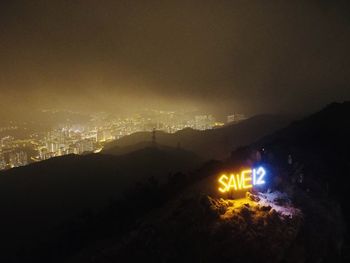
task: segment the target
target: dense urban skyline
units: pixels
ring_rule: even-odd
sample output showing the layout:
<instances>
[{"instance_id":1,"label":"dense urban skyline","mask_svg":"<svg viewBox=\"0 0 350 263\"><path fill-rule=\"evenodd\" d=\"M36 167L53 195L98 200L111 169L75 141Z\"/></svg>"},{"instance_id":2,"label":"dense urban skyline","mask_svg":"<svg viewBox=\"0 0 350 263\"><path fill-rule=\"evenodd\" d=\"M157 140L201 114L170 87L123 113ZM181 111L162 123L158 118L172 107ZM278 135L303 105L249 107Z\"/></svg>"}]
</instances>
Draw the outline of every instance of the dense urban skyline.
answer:
<instances>
[{"instance_id":1,"label":"dense urban skyline","mask_svg":"<svg viewBox=\"0 0 350 263\"><path fill-rule=\"evenodd\" d=\"M74 110L124 112L134 111L146 107L173 110L180 108L195 108L215 114L220 113L228 114L234 111L247 113L313 111L332 101L349 99L350 58L347 50L350 45L350 24L348 16L349 7L346 1L278 1L268 3L264 1L198 1L175 1L171 2L143 1L133 2L123 1L7 1L0 4L0 61L1 117L16 118L26 116L31 110L50 107L65 108Z\"/></svg>"},{"instance_id":2,"label":"dense urban skyline","mask_svg":"<svg viewBox=\"0 0 350 263\"><path fill-rule=\"evenodd\" d=\"M224 122L217 121L212 114L200 114L198 112L151 110L143 110L128 116L122 117L104 112L99 112L88 115L70 111L62 111L55 109L45 109L41 111L46 120L46 124L52 119L51 125L45 125L40 125L40 121L34 122L20 122L12 121L5 125L0 126L0 170L3 170L26 165L30 163L41 161L55 157L71 154L82 154L97 153L103 150L104 146L110 142L135 133L139 132L162 131L160 132L173 133L188 128L205 131L204 130L219 128L227 124L236 124L245 119L246 115L239 113L235 113L228 116Z\"/></svg>"}]
</instances>

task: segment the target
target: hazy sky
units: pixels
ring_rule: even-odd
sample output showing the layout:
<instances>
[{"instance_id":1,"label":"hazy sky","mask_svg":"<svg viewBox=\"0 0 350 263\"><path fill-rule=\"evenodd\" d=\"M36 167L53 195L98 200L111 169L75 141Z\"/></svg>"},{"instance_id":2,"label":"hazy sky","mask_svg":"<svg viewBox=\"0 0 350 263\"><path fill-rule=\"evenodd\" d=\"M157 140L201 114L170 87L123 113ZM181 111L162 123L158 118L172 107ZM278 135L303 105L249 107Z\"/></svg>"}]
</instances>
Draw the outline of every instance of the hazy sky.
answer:
<instances>
[{"instance_id":1,"label":"hazy sky","mask_svg":"<svg viewBox=\"0 0 350 263\"><path fill-rule=\"evenodd\" d=\"M345 1L265 1L261 0L199 1L134 1L72 0L20 1L10 0L0 2L0 82L2 113L7 112L9 108L22 110L24 115L32 108L58 107L79 110L107 110L116 111L140 107L171 108L193 107L214 112L240 111L250 114L266 112L314 110L333 100L350 99L350 10Z\"/></svg>"}]
</instances>

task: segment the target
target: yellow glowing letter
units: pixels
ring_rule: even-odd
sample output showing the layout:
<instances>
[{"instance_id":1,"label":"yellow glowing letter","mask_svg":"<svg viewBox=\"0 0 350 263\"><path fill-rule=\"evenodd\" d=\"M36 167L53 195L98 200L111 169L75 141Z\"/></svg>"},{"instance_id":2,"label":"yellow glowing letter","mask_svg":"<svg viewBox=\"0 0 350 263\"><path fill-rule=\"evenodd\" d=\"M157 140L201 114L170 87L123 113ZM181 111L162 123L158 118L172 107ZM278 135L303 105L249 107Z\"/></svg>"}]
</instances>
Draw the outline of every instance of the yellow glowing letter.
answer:
<instances>
[{"instance_id":1,"label":"yellow glowing letter","mask_svg":"<svg viewBox=\"0 0 350 263\"><path fill-rule=\"evenodd\" d=\"M236 176L237 180L237 187L236 191L237 189L239 190L243 188L244 175L242 172L241 174L237 174Z\"/></svg>"},{"instance_id":2,"label":"yellow glowing letter","mask_svg":"<svg viewBox=\"0 0 350 263\"><path fill-rule=\"evenodd\" d=\"M218 182L219 181L224 187L225 188L221 188L221 187L217 189L221 192L225 192L227 191L229 187L227 183L227 182L229 178L224 174L219 178Z\"/></svg>"},{"instance_id":3,"label":"yellow glowing letter","mask_svg":"<svg viewBox=\"0 0 350 263\"><path fill-rule=\"evenodd\" d=\"M247 181L251 181L252 180L251 175L252 171L250 170L245 170L241 172L241 183L242 183L241 185L243 189L245 189L252 188L252 184L246 184ZM246 176L246 174L250 174L250 176Z\"/></svg>"},{"instance_id":4,"label":"yellow glowing letter","mask_svg":"<svg viewBox=\"0 0 350 263\"><path fill-rule=\"evenodd\" d=\"M228 187L228 189L233 188L236 190L238 190L236 181L235 176L236 175L232 174L231 173L229 182Z\"/></svg>"}]
</instances>

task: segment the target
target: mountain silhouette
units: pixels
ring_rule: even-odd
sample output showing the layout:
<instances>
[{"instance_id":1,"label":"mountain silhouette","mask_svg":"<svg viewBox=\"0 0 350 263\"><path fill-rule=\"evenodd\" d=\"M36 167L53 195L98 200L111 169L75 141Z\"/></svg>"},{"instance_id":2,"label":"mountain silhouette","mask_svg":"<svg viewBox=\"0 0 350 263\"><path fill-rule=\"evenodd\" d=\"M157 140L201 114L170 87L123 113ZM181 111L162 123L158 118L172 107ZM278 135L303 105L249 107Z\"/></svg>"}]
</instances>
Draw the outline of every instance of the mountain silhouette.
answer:
<instances>
[{"instance_id":1,"label":"mountain silhouette","mask_svg":"<svg viewBox=\"0 0 350 263\"><path fill-rule=\"evenodd\" d=\"M0 220L1 243L3 248L8 248L4 251L10 252L12 248L29 245L35 236L39 236L48 231L68 218L76 216L83 211L88 210L95 211L108 205L111 200L122 198L125 193L137 183L147 182L150 178L160 184L173 174L193 169L200 163L200 159L193 153L184 150L168 147L147 147L124 155L116 156L101 154L79 155L70 155L54 158L22 167L11 169L0 173L0 205L2 213Z\"/></svg>"},{"instance_id":2,"label":"mountain silhouette","mask_svg":"<svg viewBox=\"0 0 350 263\"><path fill-rule=\"evenodd\" d=\"M235 124L228 124L223 127L210 130L201 131L188 128L179 131L173 134L166 133L161 131L156 131L156 138L158 143L165 146L178 147L191 151L206 159L220 159L227 158L232 150L240 146L246 145L258 140L262 137L275 131L285 126L290 123L294 118L290 116L274 115L259 115ZM152 132L139 132L121 138L106 145L103 151L110 154L123 154L133 150L142 148L150 143L152 136Z\"/></svg>"},{"instance_id":3,"label":"mountain silhouette","mask_svg":"<svg viewBox=\"0 0 350 263\"><path fill-rule=\"evenodd\" d=\"M342 203L343 209L347 219L350 219L349 208L349 203L345 201L349 187L350 181L349 177L350 165L349 155L350 151L350 117L350 101L340 103L333 103L329 105L322 110L303 119L292 123L287 127L271 135L267 136L251 147L255 149L260 149L264 148L266 156L270 154L270 158L273 158L275 163L278 163L281 167L286 166L288 157L292 158L293 162L292 166L295 168L299 166L300 173L303 173L304 179L303 187L308 189L313 195L322 194L326 194L337 198L338 201Z\"/></svg>"},{"instance_id":4,"label":"mountain silhouette","mask_svg":"<svg viewBox=\"0 0 350 263\"><path fill-rule=\"evenodd\" d=\"M158 206L151 208L147 214L139 214L136 225L131 226L129 230L102 243L96 243L92 253L91 248L82 250L71 258L71 262L88 262L103 263L116 261L129 262L145 261L156 262L340 262L346 262L349 257L347 250L349 239L345 231L345 222L347 222L347 182L348 166L349 124L350 102L332 104L320 111L290 125L252 144L232 152L230 159L223 162L207 163L198 170L194 171L184 187L178 190L176 194L169 198L164 193L159 197L163 202ZM244 198L233 200L228 199L217 191L217 175L225 169L248 165L257 161L270 171L269 189L263 193L252 192Z\"/></svg>"}]
</instances>

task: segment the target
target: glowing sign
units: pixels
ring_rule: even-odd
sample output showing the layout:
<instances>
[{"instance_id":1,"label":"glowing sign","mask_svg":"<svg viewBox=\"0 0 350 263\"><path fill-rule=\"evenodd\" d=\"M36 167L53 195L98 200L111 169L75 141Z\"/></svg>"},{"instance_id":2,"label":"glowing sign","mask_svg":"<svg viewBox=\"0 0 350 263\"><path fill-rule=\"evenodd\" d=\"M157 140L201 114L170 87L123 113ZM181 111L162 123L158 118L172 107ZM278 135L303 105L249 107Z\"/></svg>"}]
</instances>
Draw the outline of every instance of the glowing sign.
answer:
<instances>
[{"instance_id":1,"label":"glowing sign","mask_svg":"<svg viewBox=\"0 0 350 263\"><path fill-rule=\"evenodd\" d=\"M242 170L240 174L230 174L229 176L225 174L222 174L218 180L218 183L219 181L221 187L218 188L219 191L223 193L228 192L231 190L236 190L236 191L240 190L249 189L257 185L261 185L265 184L265 180L264 180L266 173L265 169L262 167L258 167L260 168L254 169Z\"/></svg>"}]
</instances>

